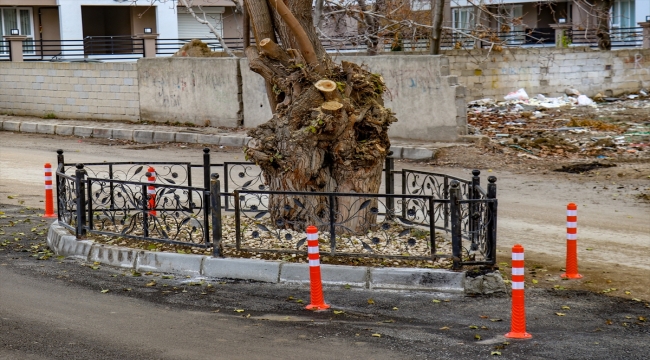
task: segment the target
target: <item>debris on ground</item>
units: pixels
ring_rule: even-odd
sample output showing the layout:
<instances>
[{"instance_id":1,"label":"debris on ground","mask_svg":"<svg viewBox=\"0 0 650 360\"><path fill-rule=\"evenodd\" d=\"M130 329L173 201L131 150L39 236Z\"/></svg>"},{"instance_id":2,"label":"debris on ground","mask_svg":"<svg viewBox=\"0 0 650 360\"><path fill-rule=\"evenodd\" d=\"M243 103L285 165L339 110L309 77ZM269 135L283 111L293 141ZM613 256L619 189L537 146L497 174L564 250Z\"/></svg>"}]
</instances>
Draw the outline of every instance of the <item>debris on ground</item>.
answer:
<instances>
[{"instance_id":1,"label":"debris on ground","mask_svg":"<svg viewBox=\"0 0 650 360\"><path fill-rule=\"evenodd\" d=\"M554 170L560 172L575 173L584 173L596 169L602 168L615 167L615 164L605 164L597 162L590 163L582 163L563 166L559 169Z\"/></svg>"},{"instance_id":2,"label":"debris on ground","mask_svg":"<svg viewBox=\"0 0 650 360\"><path fill-rule=\"evenodd\" d=\"M605 97L599 94L590 99L575 89L567 88L563 96L552 98L540 94L529 98L524 89L510 93L505 97L508 101L498 101L491 99L481 99L468 103L468 121L470 134L488 136L493 142L512 151L505 151L519 156L539 160L545 158L564 158L572 160L599 160L623 158L650 158L650 98L647 90L642 89L637 94L626 94L619 97Z\"/></svg>"}]
</instances>

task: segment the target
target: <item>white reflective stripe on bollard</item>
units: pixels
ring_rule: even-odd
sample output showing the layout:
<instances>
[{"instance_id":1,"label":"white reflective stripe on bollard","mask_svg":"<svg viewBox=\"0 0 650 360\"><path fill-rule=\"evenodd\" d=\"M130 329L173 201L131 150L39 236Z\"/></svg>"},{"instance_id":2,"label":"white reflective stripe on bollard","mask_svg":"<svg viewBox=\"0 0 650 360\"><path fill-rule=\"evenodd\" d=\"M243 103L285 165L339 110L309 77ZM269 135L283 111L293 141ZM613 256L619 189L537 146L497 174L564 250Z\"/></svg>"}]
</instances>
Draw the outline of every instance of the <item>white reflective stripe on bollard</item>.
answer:
<instances>
[{"instance_id":1,"label":"white reflective stripe on bollard","mask_svg":"<svg viewBox=\"0 0 650 360\"><path fill-rule=\"evenodd\" d=\"M515 290L523 290L524 288L524 283L522 282L512 282L512 289Z\"/></svg>"},{"instance_id":2,"label":"white reflective stripe on bollard","mask_svg":"<svg viewBox=\"0 0 650 360\"><path fill-rule=\"evenodd\" d=\"M512 253L512 260L524 260L524 253Z\"/></svg>"},{"instance_id":3,"label":"white reflective stripe on bollard","mask_svg":"<svg viewBox=\"0 0 650 360\"><path fill-rule=\"evenodd\" d=\"M525 275L524 270L524 268L512 268L512 275Z\"/></svg>"}]
</instances>

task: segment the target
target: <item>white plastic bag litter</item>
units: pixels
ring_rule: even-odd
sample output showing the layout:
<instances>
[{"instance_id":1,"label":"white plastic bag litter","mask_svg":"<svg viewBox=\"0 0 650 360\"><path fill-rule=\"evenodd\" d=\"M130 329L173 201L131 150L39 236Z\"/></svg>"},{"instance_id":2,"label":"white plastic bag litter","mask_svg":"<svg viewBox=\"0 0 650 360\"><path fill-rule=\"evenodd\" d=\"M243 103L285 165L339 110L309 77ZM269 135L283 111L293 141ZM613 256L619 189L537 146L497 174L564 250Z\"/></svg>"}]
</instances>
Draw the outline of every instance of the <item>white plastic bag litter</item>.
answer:
<instances>
[{"instance_id":1,"label":"white plastic bag litter","mask_svg":"<svg viewBox=\"0 0 650 360\"><path fill-rule=\"evenodd\" d=\"M503 98L507 101L514 100L528 100L529 98L526 92L523 88L522 88L514 92L509 93Z\"/></svg>"},{"instance_id":2,"label":"white plastic bag litter","mask_svg":"<svg viewBox=\"0 0 650 360\"><path fill-rule=\"evenodd\" d=\"M594 104L594 101L584 95L579 95L577 99L578 105L579 106L589 106Z\"/></svg>"}]
</instances>

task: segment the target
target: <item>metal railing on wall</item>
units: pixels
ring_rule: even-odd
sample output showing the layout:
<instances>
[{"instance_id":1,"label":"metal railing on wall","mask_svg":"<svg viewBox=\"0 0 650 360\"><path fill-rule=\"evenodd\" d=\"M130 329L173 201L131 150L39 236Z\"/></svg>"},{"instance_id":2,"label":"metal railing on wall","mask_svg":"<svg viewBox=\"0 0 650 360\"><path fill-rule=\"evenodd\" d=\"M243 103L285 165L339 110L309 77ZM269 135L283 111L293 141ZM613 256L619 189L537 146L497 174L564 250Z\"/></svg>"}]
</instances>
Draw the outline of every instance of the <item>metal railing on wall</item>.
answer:
<instances>
[{"instance_id":1,"label":"metal railing on wall","mask_svg":"<svg viewBox=\"0 0 650 360\"><path fill-rule=\"evenodd\" d=\"M609 34L612 47L638 47L642 46L643 34L642 27L630 27L628 28L615 28L610 30ZM567 31L572 46L581 46L598 47L598 42L599 38L596 29L575 29Z\"/></svg>"},{"instance_id":2,"label":"metal railing on wall","mask_svg":"<svg viewBox=\"0 0 650 360\"><path fill-rule=\"evenodd\" d=\"M139 38L134 38L130 36L103 36L101 37L87 37L82 40L42 40L30 41L28 45L23 45L23 55L25 61L45 61L94 60L107 61L116 60L135 60L144 56L144 40Z\"/></svg>"},{"instance_id":3,"label":"metal railing on wall","mask_svg":"<svg viewBox=\"0 0 650 360\"><path fill-rule=\"evenodd\" d=\"M23 44L24 61L131 61L144 57L144 39L130 36L89 36L82 40L26 40ZM555 33L553 28L535 28L519 31L511 31L503 33L492 33L488 30L478 33L470 29L458 29L458 31L443 31L441 45L441 49L472 49L477 41L480 48L488 48L494 45L518 47L528 47L551 46L555 45ZM427 52L430 47L430 39L425 36L419 38L409 39L381 38L379 45L384 52L398 51L407 52ZM367 44L354 37L347 38L326 38L320 39L327 52L334 53L363 52L367 50ZM643 38L641 27L611 29L610 34L612 47L641 47ZM582 30L577 29L573 30L568 29L568 45L598 47L598 37L594 29ZM193 39L156 39L155 51L157 56L171 56ZM212 52L223 52L223 45L216 38L205 38L200 40L206 44ZM231 50L239 51L243 50L243 40L239 38L223 38L225 42ZM0 41L0 61L10 60L10 47L8 41Z\"/></svg>"},{"instance_id":4,"label":"metal railing on wall","mask_svg":"<svg viewBox=\"0 0 650 360\"><path fill-rule=\"evenodd\" d=\"M0 39L0 61L9 61L10 59L10 51L9 42L4 40Z\"/></svg>"}]
</instances>

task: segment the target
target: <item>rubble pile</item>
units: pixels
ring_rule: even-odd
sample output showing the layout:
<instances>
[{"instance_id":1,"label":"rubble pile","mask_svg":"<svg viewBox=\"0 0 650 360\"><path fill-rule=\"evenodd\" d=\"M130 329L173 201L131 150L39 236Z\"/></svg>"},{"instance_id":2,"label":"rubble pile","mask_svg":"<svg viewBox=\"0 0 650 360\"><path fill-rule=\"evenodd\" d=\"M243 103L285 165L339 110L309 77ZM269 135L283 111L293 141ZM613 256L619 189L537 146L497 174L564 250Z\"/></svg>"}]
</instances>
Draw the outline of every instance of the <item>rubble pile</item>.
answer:
<instances>
[{"instance_id":1,"label":"rubble pile","mask_svg":"<svg viewBox=\"0 0 650 360\"><path fill-rule=\"evenodd\" d=\"M606 97L599 94L591 98L581 94L576 89L566 89L563 96L554 98L538 95L530 98L523 88L504 96L506 101L498 101L491 99L483 99L469 102L467 115L470 134L487 136L494 142L513 150L518 156L532 158L604 159L618 157L650 157L650 98L647 90L641 90L636 94L628 94L618 97Z\"/></svg>"}]
</instances>

